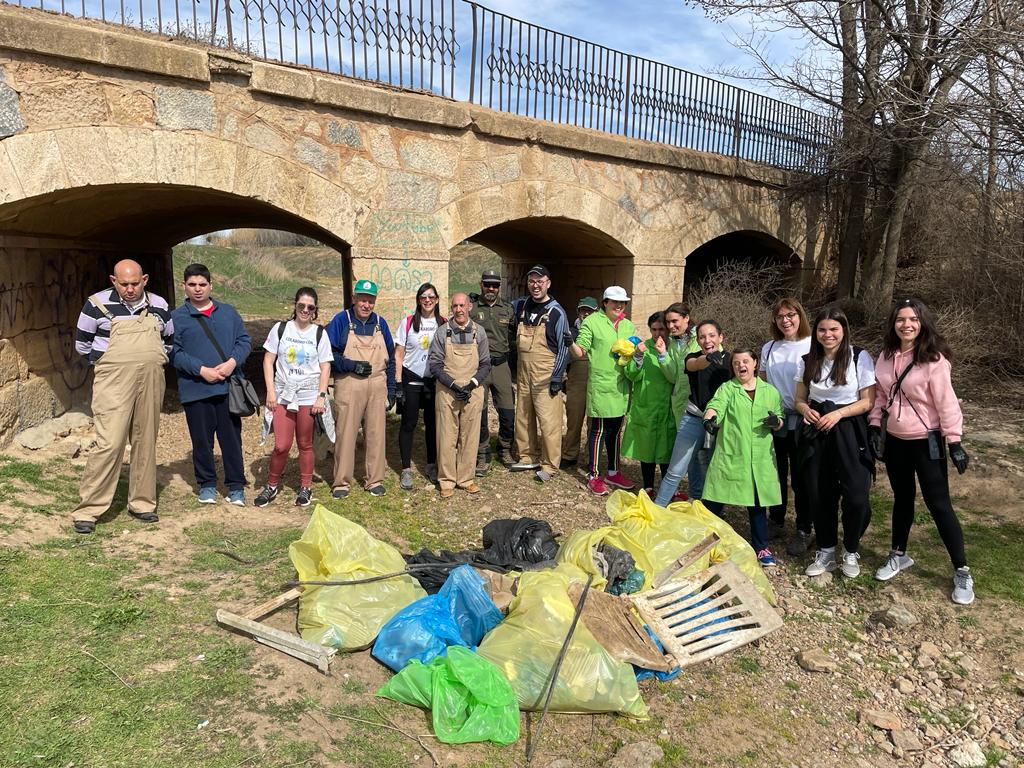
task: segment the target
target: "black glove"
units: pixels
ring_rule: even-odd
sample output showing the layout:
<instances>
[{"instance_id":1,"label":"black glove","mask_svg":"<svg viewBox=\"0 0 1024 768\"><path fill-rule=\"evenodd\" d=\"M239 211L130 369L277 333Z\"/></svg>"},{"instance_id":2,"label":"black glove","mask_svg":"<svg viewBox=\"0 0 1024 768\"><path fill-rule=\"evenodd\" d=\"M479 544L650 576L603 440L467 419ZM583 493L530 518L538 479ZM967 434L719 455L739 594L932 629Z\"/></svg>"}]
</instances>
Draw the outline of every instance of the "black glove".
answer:
<instances>
[{"instance_id":1,"label":"black glove","mask_svg":"<svg viewBox=\"0 0 1024 768\"><path fill-rule=\"evenodd\" d=\"M405 403L405 394L404 389L400 384L396 390L395 401L400 408L404 407Z\"/></svg>"},{"instance_id":2,"label":"black glove","mask_svg":"<svg viewBox=\"0 0 1024 768\"><path fill-rule=\"evenodd\" d=\"M960 442L948 444L949 455L959 474L963 474L967 469L969 465L969 457L963 448Z\"/></svg>"},{"instance_id":3,"label":"black glove","mask_svg":"<svg viewBox=\"0 0 1024 768\"><path fill-rule=\"evenodd\" d=\"M468 402L470 398L470 392L464 387L453 383L450 388L453 396L458 400L464 402Z\"/></svg>"},{"instance_id":4,"label":"black glove","mask_svg":"<svg viewBox=\"0 0 1024 768\"><path fill-rule=\"evenodd\" d=\"M760 422L765 426L771 429L774 429L781 426L782 422L781 418L773 412L769 411L767 416Z\"/></svg>"},{"instance_id":5,"label":"black glove","mask_svg":"<svg viewBox=\"0 0 1024 768\"><path fill-rule=\"evenodd\" d=\"M717 367L721 367L724 366L725 356L725 351L715 351L717 352L708 353L706 357L710 364Z\"/></svg>"},{"instance_id":6,"label":"black glove","mask_svg":"<svg viewBox=\"0 0 1024 768\"><path fill-rule=\"evenodd\" d=\"M882 437L880 426L869 426L869 447L873 457L877 460L881 460L883 456Z\"/></svg>"},{"instance_id":7,"label":"black glove","mask_svg":"<svg viewBox=\"0 0 1024 768\"><path fill-rule=\"evenodd\" d=\"M397 393L393 394L389 394L387 400L386 411L390 411L395 406L397 398Z\"/></svg>"},{"instance_id":8,"label":"black glove","mask_svg":"<svg viewBox=\"0 0 1024 768\"><path fill-rule=\"evenodd\" d=\"M709 419L703 419L703 427L708 434L713 436L717 434L721 427L721 426L717 421L717 416L714 416Z\"/></svg>"},{"instance_id":9,"label":"black glove","mask_svg":"<svg viewBox=\"0 0 1024 768\"><path fill-rule=\"evenodd\" d=\"M462 388L465 392L470 393L479 385L474 379L469 380Z\"/></svg>"},{"instance_id":10,"label":"black glove","mask_svg":"<svg viewBox=\"0 0 1024 768\"><path fill-rule=\"evenodd\" d=\"M549 384L549 390L550 396L554 397L564 390L564 380L554 381L556 380L552 379Z\"/></svg>"},{"instance_id":11,"label":"black glove","mask_svg":"<svg viewBox=\"0 0 1024 768\"><path fill-rule=\"evenodd\" d=\"M372 365L367 361L354 361L352 373L359 377L365 378L370 376L372 372Z\"/></svg>"}]
</instances>

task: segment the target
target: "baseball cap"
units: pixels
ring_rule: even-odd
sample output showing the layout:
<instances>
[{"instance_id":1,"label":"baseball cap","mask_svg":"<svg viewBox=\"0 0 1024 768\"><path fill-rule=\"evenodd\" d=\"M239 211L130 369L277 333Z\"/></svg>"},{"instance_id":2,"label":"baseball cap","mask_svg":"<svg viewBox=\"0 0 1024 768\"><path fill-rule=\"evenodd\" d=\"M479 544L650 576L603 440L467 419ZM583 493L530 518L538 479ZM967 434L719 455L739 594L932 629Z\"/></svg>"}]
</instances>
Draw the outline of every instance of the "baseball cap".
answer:
<instances>
[{"instance_id":1,"label":"baseball cap","mask_svg":"<svg viewBox=\"0 0 1024 768\"><path fill-rule=\"evenodd\" d=\"M483 283L501 283L501 276L497 270L489 269L482 272L480 280Z\"/></svg>"},{"instance_id":2,"label":"baseball cap","mask_svg":"<svg viewBox=\"0 0 1024 768\"><path fill-rule=\"evenodd\" d=\"M586 308L596 311L599 309L597 300L589 296L585 296L579 300L577 308Z\"/></svg>"},{"instance_id":3,"label":"baseball cap","mask_svg":"<svg viewBox=\"0 0 1024 768\"><path fill-rule=\"evenodd\" d=\"M622 286L611 286L606 288L603 295L603 300L610 300L626 302L630 301L630 298Z\"/></svg>"},{"instance_id":4,"label":"baseball cap","mask_svg":"<svg viewBox=\"0 0 1024 768\"><path fill-rule=\"evenodd\" d=\"M545 277L550 277L550 273L547 268L542 265L537 264L530 268L527 272L527 276L532 274L536 274Z\"/></svg>"},{"instance_id":5,"label":"baseball cap","mask_svg":"<svg viewBox=\"0 0 1024 768\"><path fill-rule=\"evenodd\" d=\"M378 296L378 287L375 282L368 280L360 280L355 283L354 292L356 294L365 294L373 296Z\"/></svg>"}]
</instances>

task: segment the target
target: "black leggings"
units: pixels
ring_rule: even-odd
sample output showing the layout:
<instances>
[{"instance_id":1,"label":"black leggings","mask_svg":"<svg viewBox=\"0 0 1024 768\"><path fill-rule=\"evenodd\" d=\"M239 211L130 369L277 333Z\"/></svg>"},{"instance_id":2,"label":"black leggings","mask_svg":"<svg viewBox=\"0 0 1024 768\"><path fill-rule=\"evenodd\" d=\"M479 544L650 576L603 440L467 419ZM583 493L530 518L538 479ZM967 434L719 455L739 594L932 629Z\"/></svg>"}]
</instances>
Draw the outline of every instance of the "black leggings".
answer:
<instances>
[{"instance_id":1,"label":"black leggings","mask_svg":"<svg viewBox=\"0 0 1024 768\"><path fill-rule=\"evenodd\" d=\"M668 470L668 463L657 464L653 462L640 462L643 484L643 488L648 489L654 489L655 468L660 466L661 474L663 480Z\"/></svg>"},{"instance_id":2,"label":"black leggings","mask_svg":"<svg viewBox=\"0 0 1024 768\"><path fill-rule=\"evenodd\" d=\"M423 415L426 449L426 459L428 464L436 464L436 439L434 399L433 397L434 379L424 379L408 369L402 369L403 379L401 383L405 400L402 413L399 437L400 454L403 470L411 467L413 437L419 418L420 409L423 408Z\"/></svg>"},{"instance_id":3,"label":"black leggings","mask_svg":"<svg viewBox=\"0 0 1024 768\"><path fill-rule=\"evenodd\" d=\"M591 471L592 476L599 476L599 458L600 444L604 443L608 462L607 467L607 474L616 473L619 461L620 432L624 420L624 416L617 417L591 417L588 433L587 445Z\"/></svg>"},{"instance_id":4,"label":"black leggings","mask_svg":"<svg viewBox=\"0 0 1024 768\"><path fill-rule=\"evenodd\" d=\"M930 459L927 439L905 440L890 435L886 435L885 456L886 470L894 496L892 519L892 549L905 553L914 519L914 505L916 492L915 475L920 484L923 500L934 521L954 567L959 568L967 565L962 529L951 503L948 481L948 467L946 458Z\"/></svg>"},{"instance_id":5,"label":"black leggings","mask_svg":"<svg viewBox=\"0 0 1024 768\"><path fill-rule=\"evenodd\" d=\"M801 484L801 477L795 466L797 430L790 430L783 434L773 435L773 441L777 463L777 468L781 492L781 504L769 507L769 517L774 523L782 525L787 512L789 489L791 485L793 491L795 511L795 523L797 530L810 534L813 526L813 520Z\"/></svg>"}]
</instances>

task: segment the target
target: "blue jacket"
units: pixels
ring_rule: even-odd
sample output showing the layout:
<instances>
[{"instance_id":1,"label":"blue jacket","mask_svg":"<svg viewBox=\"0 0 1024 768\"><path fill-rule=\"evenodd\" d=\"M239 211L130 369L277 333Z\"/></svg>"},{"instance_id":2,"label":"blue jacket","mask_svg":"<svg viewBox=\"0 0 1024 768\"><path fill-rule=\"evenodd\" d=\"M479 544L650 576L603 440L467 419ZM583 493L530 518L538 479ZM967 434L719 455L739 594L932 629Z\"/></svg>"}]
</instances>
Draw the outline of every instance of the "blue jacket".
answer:
<instances>
[{"instance_id":1,"label":"blue jacket","mask_svg":"<svg viewBox=\"0 0 1024 768\"><path fill-rule=\"evenodd\" d=\"M376 328L379 327L384 340L388 356L386 368L387 388L389 397L394 396L396 391L395 370L395 345L387 322L375 313L371 313L365 322L359 320L350 308L336 314L326 328L327 334L332 346L333 356L332 370L335 375L352 372L355 361L345 357L343 353L348 340L350 330L360 336L372 336Z\"/></svg>"},{"instance_id":2,"label":"blue jacket","mask_svg":"<svg viewBox=\"0 0 1024 768\"><path fill-rule=\"evenodd\" d=\"M190 302L186 302L174 310L171 316L174 326L173 365L177 369L180 400L183 404L228 393L228 382L207 383L200 375L201 366L213 367L222 363L223 359L210 341L197 319L202 317L225 353L236 360L239 374L251 350L251 341L240 316L232 305L215 301L212 315L207 319L194 308Z\"/></svg>"}]
</instances>

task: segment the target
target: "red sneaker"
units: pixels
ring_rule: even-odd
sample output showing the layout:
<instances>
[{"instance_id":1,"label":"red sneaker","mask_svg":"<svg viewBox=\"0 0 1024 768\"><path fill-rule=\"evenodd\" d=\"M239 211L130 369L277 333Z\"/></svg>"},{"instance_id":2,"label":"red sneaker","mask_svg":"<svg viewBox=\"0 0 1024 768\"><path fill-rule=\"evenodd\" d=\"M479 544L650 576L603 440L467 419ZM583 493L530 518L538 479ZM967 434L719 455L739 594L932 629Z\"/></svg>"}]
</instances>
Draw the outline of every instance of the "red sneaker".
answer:
<instances>
[{"instance_id":1,"label":"red sneaker","mask_svg":"<svg viewBox=\"0 0 1024 768\"><path fill-rule=\"evenodd\" d=\"M610 473L605 476L605 482L608 484L620 489L631 491L635 489L636 485L622 474L622 473L618 471L614 473Z\"/></svg>"},{"instance_id":2,"label":"red sneaker","mask_svg":"<svg viewBox=\"0 0 1024 768\"><path fill-rule=\"evenodd\" d=\"M588 489L596 495L602 496L607 495L609 491L604 481L599 476L595 476L588 479L587 484Z\"/></svg>"},{"instance_id":3,"label":"red sneaker","mask_svg":"<svg viewBox=\"0 0 1024 768\"><path fill-rule=\"evenodd\" d=\"M675 502L685 502L689 501L689 497L686 493L681 491L677 491L672 498L670 503Z\"/></svg>"}]
</instances>

